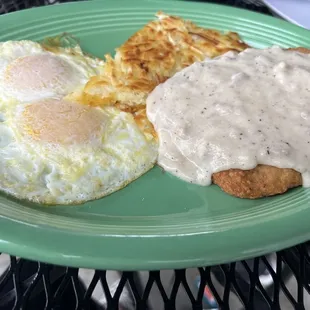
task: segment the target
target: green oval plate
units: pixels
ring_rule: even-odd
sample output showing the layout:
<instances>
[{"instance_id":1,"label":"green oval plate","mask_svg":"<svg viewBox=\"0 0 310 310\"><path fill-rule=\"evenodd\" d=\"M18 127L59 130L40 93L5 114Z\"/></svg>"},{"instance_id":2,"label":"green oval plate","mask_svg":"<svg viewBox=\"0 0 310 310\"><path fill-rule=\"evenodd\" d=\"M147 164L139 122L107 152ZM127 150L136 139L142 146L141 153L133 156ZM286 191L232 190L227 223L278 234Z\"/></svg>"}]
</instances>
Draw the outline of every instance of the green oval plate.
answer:
<instances>
[{"instance_id":1,"label":"green oval plate","mask_svg":"<svg viewBox=\"0 0 310 310\"><path fill-rule=\"evenodd\" d=\"M130 270L176 268L200 266L233 261L274 251L308 240L310 236L310 190L299 188L279 196L251 201L232 197L224 193L216 186L204 187L188 184L164 173L158 167L154 169L127 187L105 198L79 206L65 207L45 207L19 201L1 195L0 200L0 251L32 259L70 266ZM182 1L144 1L126 0L110 1L106 0L65 4L28 10L0 16L0 40L41 39L64 32L71 33L79 38L83 49L100 57L121 44L131 35L154 17L154 13L160 10L189 19L204 27L236 31L252 46L263 47L275 44L283 47L300 46L310 47L310 32L278 19L229 7Z\"/></svg>"}]
</instances>

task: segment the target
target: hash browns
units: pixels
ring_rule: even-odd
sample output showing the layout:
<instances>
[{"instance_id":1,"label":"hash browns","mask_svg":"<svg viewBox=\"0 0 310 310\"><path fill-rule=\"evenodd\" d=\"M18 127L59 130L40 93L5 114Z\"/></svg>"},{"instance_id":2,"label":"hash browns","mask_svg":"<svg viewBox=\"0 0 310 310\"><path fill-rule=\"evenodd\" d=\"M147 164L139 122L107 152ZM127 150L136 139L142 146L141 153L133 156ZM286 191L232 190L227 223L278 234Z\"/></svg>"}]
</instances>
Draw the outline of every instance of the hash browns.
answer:
<instances>
[{"instance_id":1,"label":"hash browns","mask_svg":"<svg viewBox=\"0 0 310 310\"><path fill-rule=\"evenodd\" d=\"M201 61L206 57L215 57L232 50L240 52L249 46L240 40L238 33L231 32L224 34L216 30L202 28L189 21L184 20L178 17L169 15L158 11L156 20L150 22L128 39L123 45L116 49L116 53L114 58L109 54L105 55L106 61L104 67L104 71L102 75L92 77L88 82L79 98L73 98L77 101L94 106L115 105L120 109L132 114L138 126L148 139L157 139L157 135L152 125L146 117L146 99L148 95L156 86L172 76L177 72L197 61Z\"/></svg>"},{"instance_id":2,"label":"hash browns","mask_svg":"<svg viewBox=\"0 0 310 310\"><path fill-rule=\"evenodd\" d=\"M242 42L238 34L231 32L223 34L216 30L206 29L197 26L193 23L174 16L170 16L158 11L156 20L150 22L128 39L123 45L116 49L116 54L114 58L109 55L105 55L106 61L103 75L93 77L86 85L84 91L84 96L88 99L88 103L92 105L115 104L116 102L127 105L145 105L147 96L157 85L163 82L182 69L192 64L197 61L201 61L206 57L215 57L232 50L239 51L246 49L248 45Z\"/></svg>"}]
</instances>

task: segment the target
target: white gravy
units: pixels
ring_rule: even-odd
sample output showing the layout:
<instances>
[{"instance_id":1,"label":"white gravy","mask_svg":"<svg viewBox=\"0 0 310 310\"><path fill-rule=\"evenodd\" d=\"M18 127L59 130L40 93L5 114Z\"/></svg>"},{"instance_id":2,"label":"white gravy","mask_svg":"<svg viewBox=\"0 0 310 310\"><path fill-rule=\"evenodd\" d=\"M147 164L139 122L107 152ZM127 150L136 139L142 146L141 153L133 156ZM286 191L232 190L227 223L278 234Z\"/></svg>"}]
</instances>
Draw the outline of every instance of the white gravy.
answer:
<instances>
[{"instance_id":1,"label":"white gravy","mask_svg":"<svg viewBox=\"0 0 310 310\"><path fill-rule=\"evenodd\" d=\"M213 60L209 59L195 63L176 74L164 83L156 87L147 100L147 116L154 126L159 136L159 147L158 164L166 170L186 181L202 185L210 185L212 173L234 168L246 170L254 168L258 163L284 168L292 168L302 173L304 187L310 187L310 56L293 51L286 51L274 46L264 50L248 49L240 53L229 52Z\"/></svg>"}]
</instances>

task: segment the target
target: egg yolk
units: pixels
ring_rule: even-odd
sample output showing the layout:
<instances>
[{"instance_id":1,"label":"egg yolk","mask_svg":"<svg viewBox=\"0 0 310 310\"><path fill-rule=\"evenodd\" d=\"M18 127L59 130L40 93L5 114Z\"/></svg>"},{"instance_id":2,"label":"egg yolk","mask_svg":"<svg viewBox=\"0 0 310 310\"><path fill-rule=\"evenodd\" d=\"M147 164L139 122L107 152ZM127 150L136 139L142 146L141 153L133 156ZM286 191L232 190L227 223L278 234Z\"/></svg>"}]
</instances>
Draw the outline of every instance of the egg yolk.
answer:
<instances>
[{"instance_id":1,"label":"egg yolk","mask_svg":"<svg viewBox=\"0 0 310 310\"><path fill-rule=\"evenodd\" d=\"M63 87L71 83L73 77L77 74L76 70L60 57L48 54L42 54L38 55L31 55L18 58L8 65L4 74L4 82L8 91L12 91L14 96L21 100L33 100L40 98L51 94L46 94L46 91L59 93L63 93Z\"/></svg>"},{"instance_id":2,"label":"egg yolk","mask_svg":"<svg viewBox=\"0 0 310 310\"><path fill-rule=\"evenodd\" d=\"M80 144L92 141L95 139L98 141L98 137L105 123L105 116L99 109L63 100L50 99L30 104L25 106L19 118L19 124L23 133L35 140L44 141L50 143L63 145L74 144Z\"/></svg>"}]
</instances>

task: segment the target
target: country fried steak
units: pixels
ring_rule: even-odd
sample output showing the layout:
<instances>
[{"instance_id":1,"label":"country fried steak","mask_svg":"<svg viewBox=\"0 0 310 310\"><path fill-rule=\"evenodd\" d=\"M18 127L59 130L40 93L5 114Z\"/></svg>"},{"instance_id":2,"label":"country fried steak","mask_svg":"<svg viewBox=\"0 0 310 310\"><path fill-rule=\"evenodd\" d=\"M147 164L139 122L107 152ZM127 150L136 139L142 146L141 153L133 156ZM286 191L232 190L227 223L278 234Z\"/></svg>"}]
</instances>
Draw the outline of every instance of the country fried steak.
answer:
<instances>
[{"instance_id":1,"label":"country fried steak","mask_svg":"<svg viewBox=\"0 0 310 310\"><path fill-rule=\"evenodd\" d=\"M252 199L281 194L292 188L302 185L302 178L300 173L292 169L287 169L264 165L260 165L250 170L232 169L215 173L212 177L213 183L218 185L221 189L227 193L240 198L247 198ZM310 54L310 50L302 47L295 48L289 48L289 50L296 51L303 53Z\"/></svg>"}]
</instances>

